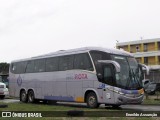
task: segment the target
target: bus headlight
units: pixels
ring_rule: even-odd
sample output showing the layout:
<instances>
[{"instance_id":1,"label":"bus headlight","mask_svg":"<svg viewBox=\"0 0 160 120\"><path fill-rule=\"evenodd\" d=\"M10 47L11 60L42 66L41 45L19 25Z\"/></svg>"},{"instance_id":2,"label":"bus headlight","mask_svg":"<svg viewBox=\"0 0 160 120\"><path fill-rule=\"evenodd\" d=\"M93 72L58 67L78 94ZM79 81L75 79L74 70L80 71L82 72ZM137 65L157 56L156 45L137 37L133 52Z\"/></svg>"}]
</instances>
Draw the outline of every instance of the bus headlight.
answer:
<instances>
[{"instance_id":1,"label":"bus headlight","mask_svg":"<svg viewBox=\"0 0 160 120\"><path fill-rule=\"evenodd\" d=\"M120 92L119 93L120 95L124 95L124 93Z\"/></svg>"}]
</instances>

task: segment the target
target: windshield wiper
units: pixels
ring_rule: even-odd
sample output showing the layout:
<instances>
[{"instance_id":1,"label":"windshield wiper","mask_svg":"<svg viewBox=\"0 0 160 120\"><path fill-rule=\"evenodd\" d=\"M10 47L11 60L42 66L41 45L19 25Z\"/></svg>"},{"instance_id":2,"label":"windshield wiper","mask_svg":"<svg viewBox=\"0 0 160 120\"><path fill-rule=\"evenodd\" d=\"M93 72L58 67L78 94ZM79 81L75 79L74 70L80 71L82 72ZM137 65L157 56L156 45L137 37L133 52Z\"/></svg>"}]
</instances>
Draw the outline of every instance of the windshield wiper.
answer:
<instances>
[{"instance_id":1,"label":"windshield wiper","mask_svg":"<svg viewBox=\"0 0 160 120\"><path fill-rule=\"evenodd\" d=\"M131 70L133 75L134 81L134 82L138 84L139 87L137 88L141 87L141 84L140 84L137 76L136 73L135 74L132 68Z\"/></svg>"},{"instance_id":2,"label":"windshield wiper","mask_svg":"<svg viewBox=\"0 0 160 120\"><path fill-rule=\"evenodd\" d=\"M132 89L132 87L137 88L138 87L139 89L141 87L140 82L139 84L138 78L137 78L135 73L134 73L133 69L130 69L129 72L129 78L130 78L127 82L127 84L126 89L127 87L127 86L131 86ZM138 85L139 86L137 86L137 85Z\"/></svg>"}]
</instances>

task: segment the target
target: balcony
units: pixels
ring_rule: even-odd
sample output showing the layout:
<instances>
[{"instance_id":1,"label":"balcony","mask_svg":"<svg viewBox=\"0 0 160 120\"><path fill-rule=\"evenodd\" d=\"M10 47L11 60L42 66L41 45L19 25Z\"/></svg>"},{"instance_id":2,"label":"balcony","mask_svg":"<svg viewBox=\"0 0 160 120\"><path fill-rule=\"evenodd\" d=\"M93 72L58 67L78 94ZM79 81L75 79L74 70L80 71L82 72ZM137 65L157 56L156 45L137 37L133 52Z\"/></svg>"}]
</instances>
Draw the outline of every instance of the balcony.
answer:
<instances>
[{"instance_id":1,"label":"balcony","mask_svg":"<svg viewBox=\"0 0 160 120\"><path fill-rule=\"evenodd\" d=\"M145 52L141 52L131 53L135 56L134 57L138 58L141 57L147 57L156 56L160 56L160 50L158 51L151 51Z\"/></svg>"},{"instance_id":2,"label":"balcony","mask_svg":"<svg viewBox=\"0 0 160 120\"><path fill-rule=\"evenodd\" d=\"M148 66L150 66L148 67L152 70L160 70L160 62L149 62L147 63L143 63Z\"/></svg>"}]
</instances>

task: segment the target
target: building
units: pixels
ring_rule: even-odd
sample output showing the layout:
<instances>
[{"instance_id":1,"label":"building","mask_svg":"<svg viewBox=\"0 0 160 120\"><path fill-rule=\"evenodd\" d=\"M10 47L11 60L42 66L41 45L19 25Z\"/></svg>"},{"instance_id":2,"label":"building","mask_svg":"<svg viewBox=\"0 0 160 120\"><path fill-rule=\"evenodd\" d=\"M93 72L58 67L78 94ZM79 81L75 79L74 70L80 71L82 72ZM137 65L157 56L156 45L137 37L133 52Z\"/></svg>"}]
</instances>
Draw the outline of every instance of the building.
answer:
<instances>
[{"instance_id":1,"label":"building","mask_svg":"<svg viewBox=\"0 0 160 120\"><path fill-rule=\"evenodd\" d=\"M149 79L150 79L156 82L160 82L160 38L156 38L154 39L150 39L138 40L134 41L126 42L117 43L116 46L118 49L122 49L131 53L133 53L133 54L139 63L145 64L149 66L151 70L149 77L148 75Z\"/></svg>"}]
</instances>

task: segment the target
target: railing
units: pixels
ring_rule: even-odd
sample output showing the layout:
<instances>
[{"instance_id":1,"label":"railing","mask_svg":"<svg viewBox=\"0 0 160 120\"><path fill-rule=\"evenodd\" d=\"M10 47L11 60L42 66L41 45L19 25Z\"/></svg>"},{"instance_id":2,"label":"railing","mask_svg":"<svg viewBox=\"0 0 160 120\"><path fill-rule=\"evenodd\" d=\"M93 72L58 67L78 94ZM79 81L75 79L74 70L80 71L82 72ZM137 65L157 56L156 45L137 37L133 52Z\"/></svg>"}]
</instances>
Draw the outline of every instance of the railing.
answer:
<instances>
[{"instance_id":1,"label":"railing","mask_svg":"<svg viewBox=\"0 0 160 120\"><path fill-rule=\"evenodd\" d=\"M147 64L147 62L143 64L148 65L160 65L160 62L148 62Z\"/></svg>"}]
</instances>

